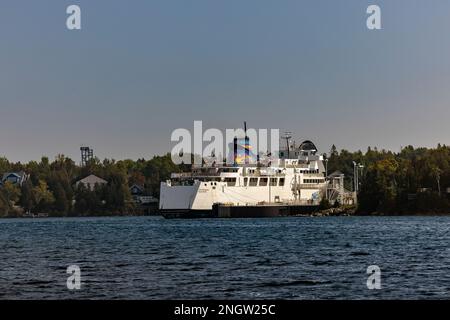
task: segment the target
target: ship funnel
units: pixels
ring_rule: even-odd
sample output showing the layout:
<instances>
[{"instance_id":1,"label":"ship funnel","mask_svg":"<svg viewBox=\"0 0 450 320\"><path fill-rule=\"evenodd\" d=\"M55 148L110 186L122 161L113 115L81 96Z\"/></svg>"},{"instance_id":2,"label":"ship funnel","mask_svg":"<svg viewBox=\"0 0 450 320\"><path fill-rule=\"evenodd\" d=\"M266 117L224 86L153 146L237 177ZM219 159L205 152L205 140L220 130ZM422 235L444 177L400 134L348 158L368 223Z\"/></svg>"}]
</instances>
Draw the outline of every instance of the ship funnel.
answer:
<instances>
[{"instance_id":1,"label":"ship funnel","mask_svg":"<svg viewBox=\"0 0 450 320\"><path fill-rule=\"evenodd\" d=\"M235 137L233 141L233 148L234 152L233 159L234 165L243 164L249 164L251 146L250 145L250 140L248 136L247 135L247 124L245 120L244 122L244 138L239 138Z\"/></svg>"}]
</instances>

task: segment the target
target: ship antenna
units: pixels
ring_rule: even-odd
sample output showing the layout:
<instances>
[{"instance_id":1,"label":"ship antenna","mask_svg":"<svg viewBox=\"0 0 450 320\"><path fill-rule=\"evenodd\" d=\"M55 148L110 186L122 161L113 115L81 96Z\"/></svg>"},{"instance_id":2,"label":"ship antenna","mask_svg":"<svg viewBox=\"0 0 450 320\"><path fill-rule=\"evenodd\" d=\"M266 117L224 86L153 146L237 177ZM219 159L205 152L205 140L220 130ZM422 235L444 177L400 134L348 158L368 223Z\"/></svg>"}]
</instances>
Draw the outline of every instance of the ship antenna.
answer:
<instances>
[{"instance_id":1,"label":"ship antenna","mask_svg":"<svg viewBox=\"0 0 450 320\"><path fill-rule=\"evenodd\" d=\"M244 123L244 132L245 136L244 137L244 167L248 164L249 152L249 139L247 135L247 124L245 120Z\"/></svg>"},{"instance_id":2,"label":"ship antenna","mask_svg":"<svg viewBox=\"0 0 450 320\"><path fill-rule=\"evenodd\" d=\"M287 158L289 158L290 149L289 142L289 141L292 137L292 133L288 131L286 132L285 133L283 138L286 139L287 149Z\"/></svg>"}]
</instances>

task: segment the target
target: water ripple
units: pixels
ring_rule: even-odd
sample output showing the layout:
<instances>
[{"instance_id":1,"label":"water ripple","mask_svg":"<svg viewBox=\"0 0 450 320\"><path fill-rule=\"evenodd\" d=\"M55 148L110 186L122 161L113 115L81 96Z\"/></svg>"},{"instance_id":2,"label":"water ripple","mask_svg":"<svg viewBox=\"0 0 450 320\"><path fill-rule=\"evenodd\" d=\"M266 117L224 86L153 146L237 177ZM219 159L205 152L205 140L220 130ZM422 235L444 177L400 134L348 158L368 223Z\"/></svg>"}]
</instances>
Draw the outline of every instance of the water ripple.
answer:
<instances>
[{"instance_id":1,"label":"water ripple","mask_svg":"<svg viewBox=\"0 0 450 320\"><path fill-rule=\"evenodd\" d=\"M450 217L340 217L318 218L167 220L158 217L128 218L34 219L0 220L0 299L277 299L379 299L450 299L450 276L447 269L450 264ZM67 267L74 264L81 266L82 290L71 291L66 288ZM369 265L379 265L382 272L382 290L368 290L366 286L367 276L366 270Z\"/></svg>"}]
</instances>

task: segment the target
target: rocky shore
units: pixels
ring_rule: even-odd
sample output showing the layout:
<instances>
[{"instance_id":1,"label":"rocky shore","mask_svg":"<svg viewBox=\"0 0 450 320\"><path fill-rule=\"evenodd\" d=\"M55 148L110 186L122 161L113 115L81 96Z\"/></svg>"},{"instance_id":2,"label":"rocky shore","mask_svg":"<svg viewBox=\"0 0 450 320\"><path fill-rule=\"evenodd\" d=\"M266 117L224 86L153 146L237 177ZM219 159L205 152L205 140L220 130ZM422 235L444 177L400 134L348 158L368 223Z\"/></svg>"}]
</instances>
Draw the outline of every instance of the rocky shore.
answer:
<instances>
[{"instance_id":1,"label":"rocky shore","mask_svg":"<svg viewBox=\"0 0 450 320\"><path fill-rule=\"evenodd\" d=\"M320 210L309 214L300 214L294 216L316 217L337 216L351 216L355 215L356 211L356 207L339 207L337 208L332 208Z\"/></svg>"}]
</instances>

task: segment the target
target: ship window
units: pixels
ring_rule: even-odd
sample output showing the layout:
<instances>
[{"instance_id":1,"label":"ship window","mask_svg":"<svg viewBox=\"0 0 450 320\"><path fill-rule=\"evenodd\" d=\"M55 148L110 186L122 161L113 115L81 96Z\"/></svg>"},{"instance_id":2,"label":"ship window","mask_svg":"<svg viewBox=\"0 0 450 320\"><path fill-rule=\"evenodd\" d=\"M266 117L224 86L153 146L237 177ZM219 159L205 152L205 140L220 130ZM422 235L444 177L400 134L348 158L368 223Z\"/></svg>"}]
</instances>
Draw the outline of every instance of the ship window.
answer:
<instances>
[{"instance_id":1,"label":"ship window","mask_svg":"<svg viewBox=\"0 0 450 320\"><path fill-rule=\"evenodd\" d=\"M257 186L258 180L258 178L250 178L249 185L252 186Z\"/></svg>"},{"instance_id":2,"label":"ship window","mask_svg":"<svg viewBox=\"0 0 450 320\"><path fill-rule=\"evenodd\" d=\"M225 178L225 182L226 182L228 186L235 186L236 184L236 178Z\"/></svg>"},{"instance_id":3,"label":"ship window","mask_svg":"<svg viewBox=\"0 0 450 320\"><path fill-rule=\"evenodd\" d=\"M266 178L261 178L260 181L259 186L267 186L267 183L268 179Z\"/></svg>"},{"instance_id":4,"label":"ship window","mask_svg":"<svg viewBox=\"0 0 450 320\"><path fill-rule=\"evenodd\" d=\"M270 186L277 186L277 178L271 178L270 181Z\"/></svg>"},{"instance_id":5,"label":"ship window","mask_svg":"<svg viewBox=\"0 0 450 320\"><path fill-rule=\"evenodd\" d=\"M244 178L244 186L247 186L248 182L248 178Z\"/></svg>"},{"instance_id":6,"label":"ship window","mask_svg":"<svg viewBox=\"0 0 450 320\"><path fill-rule=\"evenodd\" d=\"M285 180L285 178L280 178L279 182L279 186L284 186Z\"/></svg>"}]
</instances>

